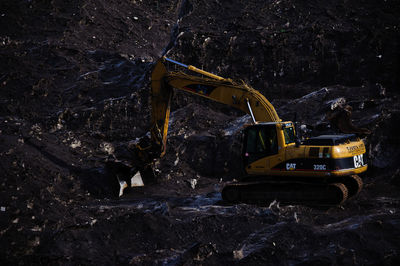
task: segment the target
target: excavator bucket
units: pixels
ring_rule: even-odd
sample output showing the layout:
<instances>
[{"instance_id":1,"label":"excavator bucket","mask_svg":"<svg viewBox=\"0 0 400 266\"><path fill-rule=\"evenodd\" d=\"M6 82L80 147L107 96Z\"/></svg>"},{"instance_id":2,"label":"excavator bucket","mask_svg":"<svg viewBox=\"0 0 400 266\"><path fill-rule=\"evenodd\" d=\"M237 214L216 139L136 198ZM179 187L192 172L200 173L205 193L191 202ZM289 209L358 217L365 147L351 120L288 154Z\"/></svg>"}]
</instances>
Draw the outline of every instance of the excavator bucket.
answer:
<instances>
[{"instance_id":1,"label":"excavator bucket","mask_svg":"<svg viewBox=\"0 0 400 266\"><path fill-rule=\"evenodd\" d=\"M110 175L110 179L113 184L118 183L116 188L114 184L115 189L113 189L115 194L114 195L118 194L119 197L121 197L126 189L134 187L139 187L144 186L145 183L142 178L140 171L133 171L134 168L130 165L121 161L115 160L111 160L106 162L106 167Z\"/></svg>"},{"instance_id":2,"label":"excavator bucket","mask_svg":"<svg viewBox=\"0 0 400 266\"><path fill-rule=\"evenodd\" d=\"M139 171L131 178L131 187L139 187L144 186L144 184L143 180Z\"/></svg>"},{"instance_id":3,"label":"excavator bucket","mask_svg":"<svg viewBox=\"0 0 400 266\"><path fill-rule=\"evenodd\" d=\"M120 198L123 194L123 192L128 186L126 182L127 181L121 180L119 182L120 187L119 192L119 196Z\"/></svg>"},{"instance_id":4,"label":"excavator bucket","mask_svg":"<svg viewBox=\"0 0 400 266\"><path fill-rule=\"evenodd\" d=\"M143 180L139 171L134 175L133 175L131 179L130 180L130 187L140 187L144 186L144 184ZM121 197L122 196L125 189L129 187L128 183L124 180L120 180L118 177L119 184L120 186L119 193L119 197Z\"/></svg>"}]
</instances>

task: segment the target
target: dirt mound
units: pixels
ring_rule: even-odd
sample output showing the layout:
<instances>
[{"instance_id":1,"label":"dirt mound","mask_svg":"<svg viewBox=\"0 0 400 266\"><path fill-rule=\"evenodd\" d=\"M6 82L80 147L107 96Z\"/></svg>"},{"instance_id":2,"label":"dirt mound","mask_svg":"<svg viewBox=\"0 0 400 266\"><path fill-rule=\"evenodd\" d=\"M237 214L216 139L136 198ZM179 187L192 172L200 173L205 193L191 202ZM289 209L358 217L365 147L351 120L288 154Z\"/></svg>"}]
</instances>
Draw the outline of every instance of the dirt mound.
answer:
<instances>
[{"instance_id":1,"label":"dirt mound","mask_svg":"<svg viewBox=\"0 0 400 266\"><path fill-rule=\"evenodd\" d=\"M389 74L398 71L398 39L398 21L396 15L400 7L393 1L378 3L369 0L359 4L342 1L337 2L323 1L316 3L297 3L290 1L271 1L267 2L257 1L251 4L233 0L229 5L219 1L211 2L205 1L193 2L190 11L178 24L177 45L171 52L171 56L226 76L246 80L269 98L287 98L287 95L296 98L309 92L304 90L304 84L315 84L330 85L338 83L349 86L359 86L368 82L372 84L379 83L394 92L400 81ZM294 84L303 84L302 89L292 90Z\"/></svg>"}]
</instances>

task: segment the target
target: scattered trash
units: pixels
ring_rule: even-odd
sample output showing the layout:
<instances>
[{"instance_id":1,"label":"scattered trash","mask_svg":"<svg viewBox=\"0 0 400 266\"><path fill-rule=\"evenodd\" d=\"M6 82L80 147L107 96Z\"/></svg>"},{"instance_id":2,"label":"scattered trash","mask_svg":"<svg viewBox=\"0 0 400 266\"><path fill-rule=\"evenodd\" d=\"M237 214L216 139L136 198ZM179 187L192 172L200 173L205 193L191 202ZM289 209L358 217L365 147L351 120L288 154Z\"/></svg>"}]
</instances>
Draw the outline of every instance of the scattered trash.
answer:
<instances>
[{"instance_id":1,"label":"scattered trash","mask_svg":"<svg viewBox=\"0 0 400 266\"><path fill-rule=\"evenodd\" d=\"M236 260L240 260L244 258L243 251L243 249L239 249L241 250L234 250L233 253L233 258Z\"/></svg>"},{"instance_id":2,"label":"scattered trash","mask_svg":"<svg viewBox=\"0 0 400 266\"><path fill-rule=\"evenodd\" d=\"M78 140L74 140L70 145L71 148L75 149L79 147L81 147L81 141Z\"/></svg>"},{"instance_id":3,"label":"scattered trash","mask_svg":"<svg viewBox=\"0 0 400 266\"><path fill-rule=\"evenodd\" d=\"M197 184L197 179L190 179L189 182L192 189L196 189L195 188Z\"/></svg>"},{"instance_id":4,"label":"scattered trash","mask_svg":"<svg viewBox=\"0 0 400 266\"><path fill-rule=\"evenodd\" d=\"M113 154L115 150L114 146L110 143L106 142L104 142L100 144L100 147L102 151L110 155L112 155Z\"/></svg>"}]
</instances>

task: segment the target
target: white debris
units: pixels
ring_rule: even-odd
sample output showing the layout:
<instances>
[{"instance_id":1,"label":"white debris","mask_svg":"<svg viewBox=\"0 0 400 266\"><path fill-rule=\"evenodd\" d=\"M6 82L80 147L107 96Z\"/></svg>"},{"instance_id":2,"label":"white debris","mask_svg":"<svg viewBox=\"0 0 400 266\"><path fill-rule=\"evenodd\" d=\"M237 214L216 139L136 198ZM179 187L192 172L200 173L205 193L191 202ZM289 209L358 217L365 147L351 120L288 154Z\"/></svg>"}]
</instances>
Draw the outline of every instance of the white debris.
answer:
<instances>
[{"instance_id":1,"label":"white debris","mask_svg":"<svg viewBox=\"0 0 400 266\"><path fill-rule=\"evenodd\" d=\"M332 111L333 110L337 108L339 106L344 106L345 102L346 104L346 99L342 97L341 97L339 98L338 98L328 102L329 105L330 103L330 107Z\"/></svg>"},{"instance_id":2,"label":"white debris","mask_svg":"<svg viewBox=\"0 0 400 266\"><path fill-rule=\"evenodd\" d=\"M294 212L294 218L297 224L299 221L299 220L298 216L296 212Z\"/></svg>"},{"instance_id":3,"label":"white debris","mask_svg":"<svg viewBox=\"0 0 400 266\"><path fill-rule=\"evenodd\" d=\"M179 162L179 157L177 156L176 160L174 162L174 166L176 166Z\"/></svg>"},{"instance_id":4,"label":"white debris","mask_svg":"<svg viewBox=\"0 0 400 266\"><path fill-rule=\"evenodd\" d=\"M56 127L55 127L54 131L59 130L63 128L62 121L63 120L59 119L57 125L56 123Z\"/></svg>"},{"instance_id":5,"label":"white debris","mask_svg":"<svg viewBox=\"0 0 400 266\"><path fill-rule=\"evenodd\" d=\"M243 248L239 250L235 250L234 249L233 254L234 259L239 260L243 259L244 258L243 249Z\"/></svg>"},{"instance_id":6,"label":"white debris","mask_svg":"<svg viewBox=\"0 0 400 266\"><path fill-rule=\"evenodd\" d=\"M195 190L195 188L197 184L197 179L190 179L189 182L193 190L194 188Z\"/></svg>"},{"instance_id":7,"label":"white debris","mask_svg":"<svg viewBox=\"0 0 400 266\"><path fill-rule=\"evenodd\" d=\"M35 247L40 245L40 237L36 236L34 240L28 241L29 245Z\"/></svg>"},{"instance_id":8,"label":"white debris","mask_svg":"<svg viewBox=\"0 0 400 266\"><path fill-rule=\"evenodd\" d=\"M300 129L304 132L308 131L307 130L307 126L303 124L300 126Z\"/></svg>"},{"instance_id":9,"label":"white debris","mask_svg":"<svg viewBox=\"0 0 400 266\"><path fill-rule=\"evenodd\" d=\"M208 37L204 40L203 47L204 48L206 48L207 44L212 40L210 39L212 38Z\"/></svg>"},{"instance_id":10,"label":"white debris","mask_svg":"<svg viewBox=\"0 0 400 266\"><path fill-rule=\"evenodd\" d=\"M384 97L386 96L386 88L384 88L381 84L377 83L375 85L379 90L379 96Z\"/></svg>"},{"instance_id":11,"label":"white debris","mask_svg":"<svg viewBox=\"0 0 400 266\"><path fill-rule=\"evenodd\" d=\"M80 147L81 147L81 141L77 140L74 140L70 145L70 147L74 149Z\"/></svg>"},{"instance_id":12,"label":"white debris","mask_svg":"<svg viewBox=\"0 0 400 266\"><path fill-rule=\"evenodd\" d=\"M272 211L272 213L276 214L280 213L280 204L277 200L273 200L275 201L271 202L268 208Z\"/></svg>"},{"instance_id":13,"label":"white debris","mask_svg":"<svg viewBox=\"0 0 400 266\"><path fill-rule=\"evenodd\" d=\"M0 211L5 212L6 211L6 207L5 206L1 206L0 209Z\"/></svg>"},{"instance_id":14,"label":"white debris","mask_svg":"<svg viewBox=\"0 0 400 266\"><path fill-rule=\"evenodd\" d=\"M36 227L35 225L32 229L31 227L31 231L36 232L41 232L42 230L42 228L36 225Z\"/></svg>"},{"instance_id":15,"label":"white debris","mask_svg":"<svg viewBox=\"0 0 400 266\"><path fill-rule=\"evenodd\" d=\"M108 153L109 155L113 154L115 149L114 148L112 144L107 142L104 142L100 144L100 149L101 147L102 151Z\"/></svg>"},{"instance_id":16,"label":"white debris","mask_svg":"<svg viewBox=\"0 0 400 266\"><path fill-rule=\"evenodd\" d=\"M40 135L42 134L42 130L40 125L38 124L34 124L31 128L32 132L37 134Z\"/></svg>"},{"instance_id":17,"label":"white debris","mask_svg":"<svg viewBox=\"0 0 400 266\"><path fill-rule=\"evenodd\" d=\"M33 209L34 204L32 202L28 202L27 205L28 210L29 209Z\"/></svg>"}]
</instances>

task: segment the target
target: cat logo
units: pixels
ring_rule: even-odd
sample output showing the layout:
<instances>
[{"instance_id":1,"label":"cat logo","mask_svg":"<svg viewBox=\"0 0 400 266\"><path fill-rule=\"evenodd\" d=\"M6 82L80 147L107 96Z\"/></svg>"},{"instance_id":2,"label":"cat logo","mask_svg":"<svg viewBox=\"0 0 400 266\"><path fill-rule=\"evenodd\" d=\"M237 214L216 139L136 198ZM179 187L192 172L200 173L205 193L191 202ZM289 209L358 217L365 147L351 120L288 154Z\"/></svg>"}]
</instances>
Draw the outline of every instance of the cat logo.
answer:
<instances>
[{"instance_id":1,"label":"cat logo","mask_svg":"<svg viewBox=\"0 0 400 266\"><path fill-rule=\"evenodd\" d=\"M292 171L296 169L296 163L286 163L286 170L291 171Z\"/></svg>"},{"instance_id":2,"label":"cat logo","mask_svg":"<svg viewBox=\"0 0 400 266\"><path fill-rule=\"evenodd\" d=\"M364 166L363 158L363 154L359 154L361 155L357 155L353 157L354 163L354 167L357 168Z\"/></svg>"}]
</instances>

